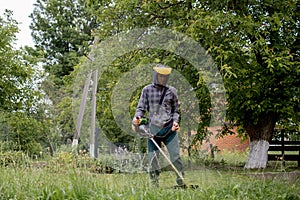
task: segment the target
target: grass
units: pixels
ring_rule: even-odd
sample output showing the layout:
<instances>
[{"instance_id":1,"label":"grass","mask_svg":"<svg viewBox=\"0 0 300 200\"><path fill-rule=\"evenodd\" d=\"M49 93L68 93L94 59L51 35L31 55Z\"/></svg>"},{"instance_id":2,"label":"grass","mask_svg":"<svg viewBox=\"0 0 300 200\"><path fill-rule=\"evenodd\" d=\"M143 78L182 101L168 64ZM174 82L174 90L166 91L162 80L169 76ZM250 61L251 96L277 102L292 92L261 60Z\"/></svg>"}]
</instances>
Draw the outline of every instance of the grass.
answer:
<instances>
[{"instance_id":1,"label":"grass","mask_svg":"<svg viewBox=\"0 0 300 200\"><path fill-rule=\"evenodd\" d=\"M160 188L154 188L149 186L149 179L147 173L115 173L109 174L101 173L91 170L91 166L86 158L82 157L74 159L67 154L60 155L58 159L44 161L46 165L40 165L36 163L18 166L0 167L0 199L7 200L30 200L34 199L43 200L49 199L54 200L71 199L75 200L79 199L86 200L119 199L129 200L142 199L158 199L162 200L166 199L205 199L211 199L254 200L258 199L271 200L287 199L294 200L300 200L300 179L291 181L285 179L258 177L249 175L261 173L261 171L246 171L240 166L243 162L244 156L238 153L232 154L227 153L222 155L216 155L215 161L209 165L202 164L194 165L192 170L186 170L185 177L186 184L199 185L198 189L173 189L176 177L174 172L170 171L162 171L160 178ZM214 162L219 162L218 166ZM77 162L81 162L80 166Z\"/></svg>"},{"instance_id":2,"label":"grass","mask_svg":"<svg viewBox=\"0 0 300 200\"><path fill-rule=\"evenodd\" d=\"M294 182L270 180L264 180L257 178L252 178L246 174L235 171L204 169L195 170L186 172L186 184L199 184L199 189L174 189L171 187L175 185L175 176L173 172L167 171L163 172L160 177L160 188L151 188L148 183L148 175L145 173L121 174L123 173L113 174L96 174L80 169L70 169L53 172L47 168L39 169L0 168L0 199L18 199L16 200L43 199L59 200L64 199L80 199L84 200L91 199L186 199L276 199L300 199L300 193L299 191L300 185L299 181Z\"/></svg>"}]
</instances>

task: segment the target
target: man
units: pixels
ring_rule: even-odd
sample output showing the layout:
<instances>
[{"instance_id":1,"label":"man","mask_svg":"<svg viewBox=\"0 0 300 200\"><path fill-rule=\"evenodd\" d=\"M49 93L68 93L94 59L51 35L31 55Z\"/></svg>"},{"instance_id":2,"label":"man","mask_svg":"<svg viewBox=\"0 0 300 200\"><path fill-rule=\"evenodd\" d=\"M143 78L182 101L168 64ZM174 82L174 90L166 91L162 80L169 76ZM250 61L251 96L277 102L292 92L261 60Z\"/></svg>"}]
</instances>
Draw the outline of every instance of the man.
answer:
<instances>
[{"instance_id":1,"label":"man","mask_svg":"<svg viewBox=\"0 0 300 200\"><path fill-rule=\"evenodd\" d=\"M180 155L179 139L178 138L177 131L179 127L178 123L179 119L178 104L178 96L175 88L167 85L168 80L171 73L171 68L161 64L157 64L153 69L153 83L144 87L141 94L134 118L132 122L134 131L136 131L140 123L140 119L145 117L146 112L148 115L150 132L154 137L154 139L160 147L162 142L166 145L170 156L170 159L178 171L183 174L183 164ZM160 171L157 158L159 151L153 142L149 138L148 143L148 157L150 165L150 169L149 173L151 182L153 186L158 186L158 179ZM183 186L184 184L182 179L177 175L176 181L179 186Z\"/></svg>"}]
</instances>

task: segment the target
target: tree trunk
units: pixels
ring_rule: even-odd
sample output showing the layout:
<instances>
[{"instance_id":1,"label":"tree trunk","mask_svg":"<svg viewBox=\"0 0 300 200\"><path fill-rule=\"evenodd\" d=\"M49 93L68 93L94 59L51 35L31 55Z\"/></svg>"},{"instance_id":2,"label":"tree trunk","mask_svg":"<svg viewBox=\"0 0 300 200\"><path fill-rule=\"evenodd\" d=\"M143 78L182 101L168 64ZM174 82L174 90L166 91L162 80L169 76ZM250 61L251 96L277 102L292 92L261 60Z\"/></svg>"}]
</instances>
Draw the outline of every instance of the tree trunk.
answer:
<instances>
[{"instance_id":1,"label":"tree trunk","mask_svg":"<svg viewBox=\"0 0 300 200\"><path fill-rule=\"evenodd\" d=\"M253 141L250 141L250 151L249 153L247 162L244 168L249 169L266 168L267 163L268 159L267 153L269 146L269 142L265 140L257 140Z\"/></svg>"},{"instance_id":2,"label":"tree trunk","mask_svg":"<svg viewBox=\"0 0 300 200\"><path fill-rule=\"evenodd\" d=\"M249 120L245 121L244 122L244 126L247 133L249 134L250 138L250 149L247 162L244 167L246 169L253 169L266 168L268 159L268 155L269 141L271 139L273 131L275 127L276 119L276 115L275 117L274 113L268 112L270 113L265 113L260 115L256 124Z\"/></svg>"}]
</instances>

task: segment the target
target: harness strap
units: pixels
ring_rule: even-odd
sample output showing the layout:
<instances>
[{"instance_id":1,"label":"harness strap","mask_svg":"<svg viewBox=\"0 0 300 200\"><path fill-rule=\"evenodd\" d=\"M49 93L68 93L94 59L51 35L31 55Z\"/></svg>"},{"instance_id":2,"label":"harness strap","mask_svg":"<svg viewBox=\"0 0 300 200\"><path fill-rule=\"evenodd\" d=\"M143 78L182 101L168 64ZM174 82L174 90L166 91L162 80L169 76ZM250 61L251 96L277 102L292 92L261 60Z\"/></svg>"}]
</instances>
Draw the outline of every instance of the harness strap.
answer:
<instances>
[{"instance_id":1,"label":"harness strap","mask_svg":"<svg viewBox=\"0 0 300 200\"><path fill-rule=\"evenodd\" d=\"M157 108L156 113L158 113L160 108L160 106L161 106L165 96L166 92L168 88L169 87L164 87L164 90L162 94L159 102L159 106Z\"/></svg>"}]
</instances>

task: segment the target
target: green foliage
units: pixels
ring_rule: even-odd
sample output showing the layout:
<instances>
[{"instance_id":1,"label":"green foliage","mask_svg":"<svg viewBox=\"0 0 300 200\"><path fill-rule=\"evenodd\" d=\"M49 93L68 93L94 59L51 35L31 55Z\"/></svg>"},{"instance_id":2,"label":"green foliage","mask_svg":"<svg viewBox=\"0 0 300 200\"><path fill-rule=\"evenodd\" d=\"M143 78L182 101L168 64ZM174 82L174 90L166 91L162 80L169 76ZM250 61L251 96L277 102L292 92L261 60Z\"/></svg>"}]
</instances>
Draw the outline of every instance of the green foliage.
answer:
<instances>
[{"instance_id":1,"label":"green foliage","mask_svg":"<svg viewBox=\"0 0 300 200\"><path fill-rule=\"evenodd\" d=\"M0 62L1 60L0 71L1 78L0 85L0 142L4 141L9 145L4 145L3 152L11 152L23 150L23 151L31 156L35 154L38 155L42 150L41 144L46 145L46 140L43 134L47 126L42 116L44 112L41 108L41 92L37 89L40 79L40 72L36 66L39 59L39 56L30 54L34 51L30 48L27 48L16 50L13 46L16 39L16 34L18 31L18 23L12 19L12 11L5 11L4 18L0 17L1 28L0 31L1 38L0 43Z\"/></svg>"},{"instance_id":2,"label":"green foliage","mask_svg":"<svg viewBox=\"0 0 300 200\"><path fill-rule=\"evenodd\" d=\"M250 135L253 129L259 133L262 126L268 126L262 122L267 115L273 115L268 123L273 123L273 129L275 124L274 121L281 119L293 119L294 123L300 122L295 113L299 99L298 79L296 78L299 74L299 53L295 51L294 47L299 39L296 33L298 22L294 20L297 15L297 3L288 1L282 4L275 0L279 5L273 7L266 2L263 4L256 2L249 3L247 6L242 4L236 7L229 3L225 6L210 11L200 12L194 16L193 22L188 30L195 40L199 38L202 44L207 48L209 53L214 57L223 75L228 98L228 119L234 122L238 125L244 126ZM238 11L238 7L243 8ZM227 8L226 12L223 11Z\"/></svg>"},{"instance_id":3,"label":"green foliage","mask_svg":"<svg viewBox=\"0 0 300 200\"><path fill-rule=\"evenodd\" d=\"M74 1L60 1L54 0L48 1L42 0L38 0L36 4L33 13L29 16L33 19L30 27L32 30L32 35L34 39L36 49L44 51L45 59L43 62L44 67L50 74L55 76L55 82L61 85L60 79L64 76L69 74L73 71L73 67L78 63L80 57L86 54L88 44L91 40L91 31L95 26L95 21L92 15L87 12L84 1L80 0Z\"/></svg>"},{"instance_id":4,"label":"green foliage","mask_svg":"<svg viewBox=\"0 0 300 200\"><path fill-rule=\"evenodd\" d=\"M299 102L299 79L299 52L297 48L299 44L299 36L297 32L299 24L298 3L294 1L287 1L283 3L279 1L267 1L263 3L258 1L238 3L234 1L201 1L197 2L185 1L141 1L131 1L114 1L114 3L102 2L97 16L99 21L103 22L97 31L102 41L109 36L134 28L155 26L167 28L187 34L200 43L214 59L223 77L227 94L228 106L227 118L235 124L245 128L248 134L254 139L263 138L268 139L277 121L290 118L296 125L299 121L297 109ZM162 53L159 60L168 64L172 59L171 66L177 68L184 67L188 74L199 75L187 70L186 65L179 59L167 53ZM196 92L201 100L201 107L208 108L210 103L200 89ZM196 81L191 77L187 78L193 85L203 78L199 76ZM262 134L264 128L268 129L268 135Z\"/></svg>"},{"instance_id":5,"label":"green foliage","mask_svg":"<svg viewBox=\"0 0 300 200\"><path fill-rule=\"evenodd\" d=\"M94 16L90 12L85 1L81 0L71 1L61 1L53 0L49 1L43 0L38 0L35 5L34 12L30 15L32 22L30 26L35 44L35 50L31 53L41 55L43 58L39 60L45 71L44 77L41 84L41 89L47 94L46 98L50 104L44 105L44 109L47 110L47 115L44 116L46 121L49 126L47 130L47 136L48 144L53 150L63 144L69 139L71 139L76 131L74 119L74 113L72 105L72 87L76 77L72 77L71 73L78 64L80 64L82 57L88 53L92 39L92 31L95 27L96 22Z\"/></svg>"},{"instance_id":6,"label":"green foliage","mask_svg":"<svg viewBox=\"0 0 300 200\"><path fill-rule=\"evenodd\" d=\"M13 113L8 115L4 115L0 123L3 128L4 132L0 134L0 139L3 141L8 141L12 144L8 150L17 151L21 150L30 155L31 156L35 155L39 155L42 150L41 143L47 144L46 137L44 133L45 128L45 124L23 113Z\"/></svg>"},{"instance_id":7,"label":"green foliage","mask_svg":"<svg viewBox=\"0 0 300 200\"><path fill-rule=\"evenodd\" d=\"M4 17L0 17L0 59L1 63L0 68L0 74L1 78L0 83L0 110L3 111L4 110L9 112L15 110L21 110L23 109L28 110L32 107L34 103L36 98L38 97L36 93L33 89L33 85L35 69L32 67L32 63L26 58L29 58L25 51L20 50L16 50L13 46L16 40L16 35L18 32L18 23L12 19L12 11L5 10Z\"/></svg>"},{"instance_id":8,"label":"green foliage","mask_svg":"<svg viewBox=\"0 0 300 200\"><path fill-rule=\"evenodd\" d=\"M68 77L78 63L79 64L82 56L86 55L89 50L89 46L92 39L91 32L95 27L95 18L86 10L85 1L80 0L74 1L60 1L54 0L48 1L42 0L38 0L35 6L33 13L30 15L32 22L30 26L35 44L35 49L32 53L43 57L40 61L39 65L43 66L45 73L40 87L46 94L46 98L50 104L44 106L48 113L44 117L50 127L48 127L47 134L48 143L53 143L52 148L66 143L67 139L71 139L75 131L75 124L73 119L72 100L70 89L73 83L70 83L70 77Z\"/></svg>"},{"instance_id":9,"label":"green foliage","mask_svg":"<svg viewBox=\"0 0 300 200\"><path fill-rule=\"evenodd\" d=\"M30 161L28 157L23 153L25 152L19 151L2 151L2 149L0 149L0 167L11 167L15 168L20 167L25 167L29 165L29 161ZM1 144L0 148L2 145L1 143L0 146Z\"/></svg>"},{"instance_id":10,"label":"green foliage","mask_svg":"<svg viewBox=\"0 0 300 200\"><path fill-rule=\"evenodd\" d=\"M72 109L72 101L71 97L64 97L56 106L57 115L54 118L54 119L58 125L58 129L59 128L62 141L67 142L65 141L69 138L72 138L75 131L75 123L72 114L73 110Z\"/></svg>"}]
</instances>

